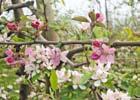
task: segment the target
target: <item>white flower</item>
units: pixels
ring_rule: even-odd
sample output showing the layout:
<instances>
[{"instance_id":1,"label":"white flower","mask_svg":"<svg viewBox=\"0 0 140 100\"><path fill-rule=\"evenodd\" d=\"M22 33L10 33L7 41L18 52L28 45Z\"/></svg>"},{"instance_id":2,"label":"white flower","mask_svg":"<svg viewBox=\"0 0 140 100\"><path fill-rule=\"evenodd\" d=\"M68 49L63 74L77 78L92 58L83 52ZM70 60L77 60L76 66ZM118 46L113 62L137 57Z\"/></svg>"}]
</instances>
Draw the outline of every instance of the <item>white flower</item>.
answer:
<instances>
[{"instance_id":1,"label":"white flower","mask_svg":"<svg viewBox=\"0 0 140 100\"><path fill-rule=\"evenodd\" d=\"M72 72L72 77L73 89L77 89L79 87L81 89L85 89L85 87L84 86L80 86L81 84L80 83L81 77L82 79L83 74L77 71L72 71L71 74Z\"/></svg>"},{"instance_id":2,"label":"white flower","mask_svg":"<svg viewBox=\"0 0 140 100\"><path fill-rule=\"evenodd\" d=\"M12 85L8 85L7 88L11 90L13 89L13 86Z\"/></svg>"},{"instance_id":3,"label":"white flower","mask_svg":"<svg viewBox=\"0 0 140 100\"><path fill-rule=\"evenodd\" d=\"M108 71L107 73L108 68L107 70L104 66L104 64L100 64L99 62L98 66L96 66L95 70L95 74L93 74L92 79L95 80L94 84L96 87L100 86L101 82L106 82L107 80Z\"/></svg>"},{"instance_id":4,"label":"white flower","mask_svg":"<svg viewBox=\"0 0 140 100\"><path fill-rule=\"evenodd\" d=\"M114 93L113 91L109 89L106 94L102 93L101 98L102 96L103 100L130 100L131 99L128 95L127 93L124 93L117 90L116 89Z\"/></svg>"},{"instance_id":5,"label":"white flower","mask_svg":"<svg viewBox=\"0 0 140 100\"><path fill-rule=\"evenodd\" d=\"M58 79L58 83L67 82L65 81L70 81L71 73L71 71L69 69L67 72L65 68L64 68L59 71L58 69L56 72Z\"/></svg>"},{"instance_id":6,"label":"white flower","mask_svg":"<svg viewBox=\"0 0 140 100\"><path fill-rule=\"evenodd\" d=\"M8 39L7 34L8 33L4 33L6 34L0 35L0 42L5 42L10 40L10 36Z\"/></svg>"},{"instance_id":7,"label":"white flower","mask_svg":"<svg viewBox=\"0 0 140 100\"><path fill-rule=\"evenodd\" d=\"M38 66L31 63L32 64L29 64L25 65L25 70L24 70L27 74L31 75L32 73L37 71L39 67Z\"/></svg>"}]
</instances>

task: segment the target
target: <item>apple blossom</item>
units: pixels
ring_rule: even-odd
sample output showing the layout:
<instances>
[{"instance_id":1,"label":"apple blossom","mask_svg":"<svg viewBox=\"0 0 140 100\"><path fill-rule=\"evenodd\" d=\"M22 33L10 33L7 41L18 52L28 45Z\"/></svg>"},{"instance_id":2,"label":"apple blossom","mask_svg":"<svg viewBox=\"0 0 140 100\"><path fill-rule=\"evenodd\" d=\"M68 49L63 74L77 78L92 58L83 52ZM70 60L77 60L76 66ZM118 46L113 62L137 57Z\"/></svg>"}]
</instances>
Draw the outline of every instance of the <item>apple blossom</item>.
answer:
<instances>
[{"instance_id":1,"label":"apple blossom","mask_svg":"<svg viewBox=\"0 0 140 100\"><path fill-rule=\"evenodd\" d=\"M104 18L103 14L100 13L96 13L96 20L97 22L101 22L105 19Z\"/></svg>"},{"instance_id":2,"label":"apple blossom","mask_svg":"<svg viewBox=\"0 0 140 100\"><path fill-rule=\"evenodd\" d=\"M100 57L101 56L96 53L94 51L91 56L91 59L96 60L98 60Z\"/></svg>"},{"instance_id":3,"label":"apple blossom","mask_svg":"<svg viewBox=\"0 0 140 100\"><path fill-rule=\"evenodd\" d=\"M79 87L81 78L82 78L83 74L80 72L76 71L72 71L72 78L73 88L76 89Z\"/></svg>"},{"instance_id":4,"label":"apple blossom","mask_svg":"<svg viewBox=\"0 0 140 100\"><path fill-rule=\"evenodd\" d=\"M128 95L128 94L121 92L117 90L116 89L114 93L113 91L109 89L105 95L103 92L101 96L103 100L130 100L131 99Z\"/></svg>"},{"instance_id":5,"label":"apple blossom","mask_svg":"<svg viewBox=\"0 0 140 100\"><path fill-rule=\"evenodd\" d=\"M107 77L108 73L107 71L108 71L104 66L104 64L100 63L97 64L99 65L95 67L95 72L92 77L93 80L95 80L94 84L96 87L100 86L101 82L103 82L103 83L107 81Z\"/></svg>"},{"instance_id":6,"label":"apple blossom","mask_svg":"<svg viewBox=\"0 0 140 100\"><path fill-rule=\"evenodd\" d=\"M8 22L6 26L7 26L7 28L11 31L17 31L18 29L18 25L16 23L12 22Z\"/></svg>"},{"instance_id":7,"label":"apple blossom","mask_svg":"<svg viewBox=\"0 0 140 100\"><path fill-rule=\"evenodd\" d=\"M68 81L70 81L71 73L71 71L69 69L68 71L64 68L59 71L58 69L56 72L58 79L58 83L62 83Z\"/></svg>"},{"instance_id":8,"label":"apple blossom","mask_svg":"<svg viewBox=\"0 0 140 100\"><path fill-rule=\"evenodd\" d=\"M13 56L14 53L13 52L11 49L9 49L5 51L6 56Z\"/></svg>"},{"instance_id":9,"label":"apple blossom","mask_svg":"<svg viewBox=\"0 0 140 100\"><path fill-rule=\"evenodd\" d=\"M9 56L5 58L5 60L8 65L12 65L15 64L15 60L13 56Z\"/></svg>"},{"instance_id":10,"label":"apple blossom","mask_svg":"<svg viewBox=\"0 0 140 100\"><path fill-rule=\"evenodd\" d=\"M111 48L108 46L104 44L102 46L102 53L99 59L100 62L103 63L108 63L106 62L114 63L114 60L115 56L114 58L115 54L114 55L115 51L115 48Z\"/></svg>"},{"instance_id":11,"label":"apple blossom","mask_svg":"<svg viewBox=\"0 0 140 100\"><path fill-rule=\"evenodd\" d=\"M32 21L31 26L37 30L41 29L44 25L43 22L42 22L38 19L36 19Z\"/></svg>"},{"instance_id":12,"label":"apple blossom","mask_svg":"<svg viewBox=\"0 0 140 100\"><path fill-rule=\"evenodd\" d=\"M114 63L114 60L115 56L114 58L115 54L114 55L115 51L115 48L111 48L105 44L104 44L101 42L97 41L93 41L92 45L93 43L93 51L91 57L91 59L96 60L101 63L107 64L108 63Z\"/></svg>"},{"instance_id":13,"label":"apple blossom","mask_svg":"<svg viewBox=\"0 0 140 100\"><path fill-rule=\"evenodd\" d=\"M95 47L101 47L102 43L101 41L96 40L92 42L93 49Z\"/></svg>"}]
</instances>

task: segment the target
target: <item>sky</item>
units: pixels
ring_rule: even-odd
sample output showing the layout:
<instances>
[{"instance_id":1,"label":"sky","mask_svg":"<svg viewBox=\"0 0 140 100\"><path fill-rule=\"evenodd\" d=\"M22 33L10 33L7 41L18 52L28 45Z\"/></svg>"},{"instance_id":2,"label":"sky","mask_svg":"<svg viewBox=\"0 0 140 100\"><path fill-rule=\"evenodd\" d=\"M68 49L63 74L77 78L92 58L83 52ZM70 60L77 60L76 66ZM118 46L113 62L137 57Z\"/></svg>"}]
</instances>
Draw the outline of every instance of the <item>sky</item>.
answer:
<instances>
[{"instance_id":1,"label":"sky","mask_svg":"<svg viewBox=\"0 0 140 100\"><path fill-rule=\"evenodd\" d=\"M55 6L59 13L59 14L64 15L66 14L64 13L68 13L72 16L81 15L87 16L89 11L93 10L94 8L96 12L100 12L100 8L98 3L95 1L100 1L101 7L101 13L105 15L105 0L89 0L91 1L87 0L64 0L65 4L64 6L63 4L59 2L60 3L56 3L56 6ZM110 2L109 4L108 2L108 8L109 12L112 12L113 14L109 16L112 20L117 19L124 20L126 16L127 16L127 17L131 15L131 7L125 4L124 4L120 7L120 5L122 1L125 1L123 0L106 0ZM7 17L9 20L13 17L11 17L12 11L9 12L11 13L5 12L3 15ZM30 9L24 8L24 13L28 15L32 14L31 13ZM136 7L138 9L140 9L140 4L137 4ZM114 9L115 5L116 7L117 9ZM24 1L28 1L30 0L26 0ZM119 7L119 8L117 8L118 5ZM137 0L135 0L136 3ZM129 0L125 0L126 1L127 1ZM58 0L60 1L62 0Z\"/></svg>"}]
</instances>

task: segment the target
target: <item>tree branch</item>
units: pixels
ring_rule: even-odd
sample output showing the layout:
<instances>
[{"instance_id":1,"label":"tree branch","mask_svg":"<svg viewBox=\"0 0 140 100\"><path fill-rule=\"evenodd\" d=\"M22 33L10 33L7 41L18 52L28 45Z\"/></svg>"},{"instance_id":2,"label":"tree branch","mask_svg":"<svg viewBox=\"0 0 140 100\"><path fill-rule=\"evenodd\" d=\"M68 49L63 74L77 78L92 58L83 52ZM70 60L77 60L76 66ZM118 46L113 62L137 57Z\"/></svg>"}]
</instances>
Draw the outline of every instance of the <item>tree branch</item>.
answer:
<instances>
[{"instance_id":1,"label":"tree branch","mask_svg":"<svg viewBox=\"0 0 140 100\"><path fill-rule=\"evenodd\" d=\"M79 44L82 45L92 45L92 41L34 41L32 42L0 42L0 45L31 45L36 44L51 45L56 45L60 43L63 45ZM133 42L129 41L125 42L121 41L123 42L113 42L111 45L111 47L119 47L124 46L122 47L127 46L140 46L140 42ZM78 47L78 51L82 51L83 49L83 47L79 48ZM103 43L107 44L109 43L105 42ZM77 51L77 49L74 50Z\"/></svg>"},{"instance_id":2,"label":"tree branch","mask_svg":"<svg viewBox=\"0 0 140 100\"><path fill-rule=\"evenodd\" d=\"M6 10L7 11L18 9L20 8L32 6L34 3L34 1L28 1L24 3L22 3L14 4L8 7Z\"/></svg>"}]
</instances>

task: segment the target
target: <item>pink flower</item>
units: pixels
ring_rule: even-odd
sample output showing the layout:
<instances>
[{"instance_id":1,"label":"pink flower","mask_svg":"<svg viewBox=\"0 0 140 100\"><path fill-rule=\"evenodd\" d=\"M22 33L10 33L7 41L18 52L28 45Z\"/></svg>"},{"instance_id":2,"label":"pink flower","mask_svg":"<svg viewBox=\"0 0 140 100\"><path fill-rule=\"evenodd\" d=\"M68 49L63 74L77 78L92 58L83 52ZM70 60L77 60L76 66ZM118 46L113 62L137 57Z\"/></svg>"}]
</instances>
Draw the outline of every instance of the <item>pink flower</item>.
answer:
<instances>
[{"instance_id":1,"label":"pink flower","mask_svg":"<svg viewBox=\"0 0 140 100\"><path fill-rule=\"evenodd\" d=\"M103 14L100 13L96 13L96 20L97 22L101 22L105 19L104 18Z\"/></svg>"},{"instance_id":2,"label":"pink flower","mask_svg":"<svg viewBox=\"0 0 140 100\"><path fill-rule=\"evenodd\" d=\"M29 47L30 48L26 48L25 51L25 55L30 56L34 55L33 54L33 49Z\"/></svg>"},{"instance_id":3,"label":"pink flower","mask_svg":"<svg viewBox=\"0 0 140 100\"><path fill-rule=\"evenodd\" d=\"M33 20L31 24L31 26L37 30L38 30L44 26L44 25L40 20L36 19L37 20Z\"/></svg>"},{"instance_id":4,"label":"pink flower","mask_svg":"<svg viewBox=\"0 0 140 100\"><path fill-rule=\"evenodd\" d=\"M94 51L91 56L91 59L96 60L98 60L100 57L101 56L96 53Z\"/></svg>"},{"instance_id":5,"label":"pink flower","mask_svg":"<svg viewBox=\"0 0 140 100\"><path fill-rule=\"evenodd\" d=\"M106 63L111 62L109 63L114 63L114 59L115 53L114 55L115 51L115 48L111 48L108 46L104 44L102 46L102 53L99 59L100 62L102 63Z\"/></svg>"},{"instance_id":6,"label":"pink flower","mask_svg":"<svg viewBox=\"0 0 140 100\"><path fill-rule=\"evenodd\" d=\"M16 23L12 22L8 22L6 26L7 26L7 28L11 31L17 31L18 29L18 25Z\"/></svg>"},{"instance_id":7,"label":"pink flower","mask_svg":"<svg viewBox=\"0 0 140 100\"><path fill-rule=\"evenodd\" d=\"M8 65L10 65L15 64L15 60L14 57L10 56L8 57L6 57L5 60Z\"/></svg>"},{"instance_id":8,"label":"pink flower","mask_svg":"<svg viewBox=\"0 0 140 100\"><path fill-rule=\"evenodd\" d=\"M9 49L5 51L5 54L8 56L12 56L14 54L12 50L10 49Z\"/></svg>"},{"instance_id":9,"label":"pink flower","mask_svg":"<svg viewBox=\"0 0 140 100\"><path fill-rule=\"evenodd\" d=\"M114 59L115 53L114 55L115 51L115 48L111 48L105 44L102 43L102 42L95 40L94 42L93 40L92 46L93 44L93 49L94 51L91 56L91 59L96 60L97 60L101 63L107 64L108 63L114 63Z\"/></svg>"},{"instance_id":10,"label":"pink flower","mask_svg":"<svg viewBox=\"0 0 140 100\"><path fill-rule=\"evenodd\" d=\"M96 40L92 42L92 45L95 47L101 47L102 43L101 41Z\"/></svg>"},{"instance_id":11,"label":"pink flower","mask_svg":"<svg viewBox=\"0 0 140 100\"><path fill-rule=\"evenodd\" d=\"M51 59L51 63L55 66L58 66L60 63L61 57L61 53L60 49L56 48L55 48L51 50L51 57L50 55Z\"/></svg>"}]
</instances>

